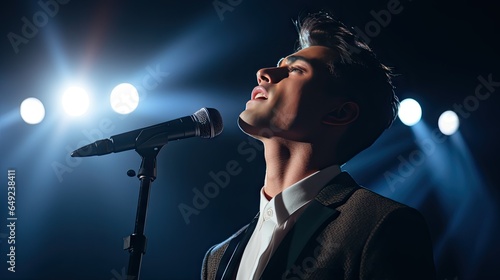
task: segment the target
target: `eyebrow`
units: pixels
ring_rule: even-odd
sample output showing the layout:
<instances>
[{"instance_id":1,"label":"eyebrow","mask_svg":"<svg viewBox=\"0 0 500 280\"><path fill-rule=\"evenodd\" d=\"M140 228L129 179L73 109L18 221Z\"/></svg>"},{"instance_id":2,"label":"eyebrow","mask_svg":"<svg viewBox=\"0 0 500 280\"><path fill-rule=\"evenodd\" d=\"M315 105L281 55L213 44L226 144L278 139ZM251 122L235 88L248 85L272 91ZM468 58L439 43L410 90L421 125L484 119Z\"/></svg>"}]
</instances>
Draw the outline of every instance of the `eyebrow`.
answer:
<instances>
[{"instance_id":1,"label":"eyebrow","mask_svg":"<svg viewBox=\"0 0 500 280\"><path fill-rule=\"evenodd\" d=\"M296 55L292 55L285 58L281 58L278 62L277 65L277 67L281 67L281 63L284 61L285 61L287 65L291 64L298 60L303 61L310 65L312 65L312 61L309 59L305 57Z\"/></svg>"}]
</instances>

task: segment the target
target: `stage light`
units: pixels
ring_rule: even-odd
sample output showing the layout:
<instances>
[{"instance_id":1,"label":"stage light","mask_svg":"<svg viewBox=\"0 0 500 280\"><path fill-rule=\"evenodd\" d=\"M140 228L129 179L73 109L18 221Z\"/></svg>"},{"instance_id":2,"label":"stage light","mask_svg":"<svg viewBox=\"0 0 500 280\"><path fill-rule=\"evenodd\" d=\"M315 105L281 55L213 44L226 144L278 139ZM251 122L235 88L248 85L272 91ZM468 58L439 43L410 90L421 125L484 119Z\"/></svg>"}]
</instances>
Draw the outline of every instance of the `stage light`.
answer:
<instances>
[{"instance_id":1,"label":"stage light","mask_svg":"<svg viewBox=\"0 0 500 280\"><path fill-rule=\"evenodd\" d=\"M20 108L20 114L22 118L26 123L31 124L37 124L41 122L44 118L45 114L45 111L44 106L41 101L35 98L31 97L26 99L21 103Z\"/></svg>"},{"instance_id":2,"label":"stage light","mask_svg":"<svg viewBox=\"0 0 500 280\"><path fill-rule=\"evenodd\" d=\"M400 104L399 112L398 115L402 123L408 126L412 126L416 124L420 121L422 115L422 111L420 106L418 102L413 99L410 98L403 100Z\"/></svg>"},{"instance_id":3,"label":"stage light","mask_svg":"<svg viewBox=\"0 0 500 280\"><path fill-rule=\"evenodd\" d=\"M446 135L451 135L455 133L458 130L459 126L459 119L457 115L454 111L449 110L442 113L438 120L438 126L441 132Z\"/></svg>"},{"instance_id":4,"label":"stage light","mask_svg":"<svg viewBox=\"0 0 500 280\"><path fill-rule=\"evenodd\" d=\"M139 103L139 97L137 89L131 84L127 83L123 83L116 86L112 91L110 97L110 102L112 109L116 112L120 114L128 114L134 111L137 107Z\"/></svg>"},{"instance_id":5,"label":"stage light","mask_svg":"<svg viewBox=\"0 0 500 280\"><path fill-rule=\"evenodd\" d=\"M75 87L69 87L64 93L62 99L63 107L66 113L72 116L79 116L84 114L87 110L89 106L89 98L87 92L83 88Z\"/></svg>"}]
</instances>

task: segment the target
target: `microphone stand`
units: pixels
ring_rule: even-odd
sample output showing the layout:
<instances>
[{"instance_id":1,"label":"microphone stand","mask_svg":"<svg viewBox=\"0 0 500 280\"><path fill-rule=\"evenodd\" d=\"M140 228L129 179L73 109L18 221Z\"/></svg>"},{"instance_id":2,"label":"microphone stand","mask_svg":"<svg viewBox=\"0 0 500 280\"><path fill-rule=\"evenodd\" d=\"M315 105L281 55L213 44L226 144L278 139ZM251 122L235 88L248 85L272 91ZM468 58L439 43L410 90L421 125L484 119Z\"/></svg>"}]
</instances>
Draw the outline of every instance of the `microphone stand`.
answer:
<instances>
[{"instance_id":1,"label":"microphone stand","mask_svg":"<svg viewBox=\"0 0 500 280\"><path fill-rule=\"evenodd\" d=\"M124 238L124 249L130 252L127 276L127 280L139 280L142 258L146 251L146 246L147 240L144 234L148 202L150 193L151 184L156 178L157 173L156 166L157 162L156 158L161 148L168 143L169 139L174 140L196 136L200 136L203 138L213 138L222 132L222 119L219 112L215 109L211 108L202 108L190 116L181 118L168 122L152 126L113 136L109 139L100 140L75 150L71 155L73 157L81 157L107 154L113 152L118 152L131 149L135 147L136 152L141 156L142 160L140 168L137 176L140 181L140 188L136 215L134 232L130 235ZM135 176L134 170L129 170L126 175ZM135 136L135 146L133 142ZM213 119L214 123L210 123ZM136 138L137 131L139 133Z\"/></svg>"},{"instance_id":2,"label":"microphone stand","mask_svg":"<svg viewBox=\"0 0 500 280\"><path fill-rule=\"evenodd\" d=\"M128 250L130 254L129 259L127 275L127 280L139 280L142 258L145 253L147 240L144 231L146 220L147 209L151 184L156 179L157 169L157 162L156 158L160 150L167 142L167 133L156 135L150 138L142 132L136 139L136 143L143 143L137 146L136 151L142 158L141 166L137 175L140 181L140 188L136 215L134 231L131 235L124 238L124 250ZM148 138L144 142L144 138Z\"/></svg>"}]
</instances>

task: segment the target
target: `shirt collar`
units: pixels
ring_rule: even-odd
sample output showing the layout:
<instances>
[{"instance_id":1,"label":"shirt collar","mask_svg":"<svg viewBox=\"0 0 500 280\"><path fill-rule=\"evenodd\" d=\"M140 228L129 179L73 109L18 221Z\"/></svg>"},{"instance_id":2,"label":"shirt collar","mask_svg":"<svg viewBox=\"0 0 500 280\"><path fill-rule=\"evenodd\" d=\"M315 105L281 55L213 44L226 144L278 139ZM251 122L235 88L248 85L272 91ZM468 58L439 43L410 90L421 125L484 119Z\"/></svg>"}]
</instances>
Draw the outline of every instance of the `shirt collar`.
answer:
<instances>
[{"instance_id":1,"label":"shirt collar","mask_svg":"<svg viewBox=\"0 0 500 280\"><path fill-rule=\"evenodd\" d=\"M281 225L295 212L314 198L324 186L327 183L341 172L339 165L333 165L331 166L316 172L295 183L268 201L264 194L264 188L261 189L260 196L260 218L274 221L277 225Z\"/></svg>"}]
</instances>

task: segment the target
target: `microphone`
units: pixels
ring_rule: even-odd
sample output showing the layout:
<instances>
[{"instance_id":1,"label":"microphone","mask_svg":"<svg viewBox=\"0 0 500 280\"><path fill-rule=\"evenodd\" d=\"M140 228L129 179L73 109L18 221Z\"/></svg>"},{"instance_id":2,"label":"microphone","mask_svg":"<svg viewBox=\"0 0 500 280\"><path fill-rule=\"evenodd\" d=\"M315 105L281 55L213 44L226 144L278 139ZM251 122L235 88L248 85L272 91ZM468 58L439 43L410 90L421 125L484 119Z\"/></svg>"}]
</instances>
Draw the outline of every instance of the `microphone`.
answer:
<instances>
[{"instance_id":1,"label":"microphone","mask_svg":"<svg viewBox=\"0 0 500 280\"><path fill-rule=\"evenodd\" d=\"M168 141L181 139L198 136L205 138L212 138L220 134L223 129L223 123L221 115L216 109L210 108L202 108L192 115L135 130L112 136L108 139L103 139L82 147L72 152L70 157L86 157L98 155L102 155L140 148L152 148L161 146L167 144Z\"/></svg>"}]
</instances>

